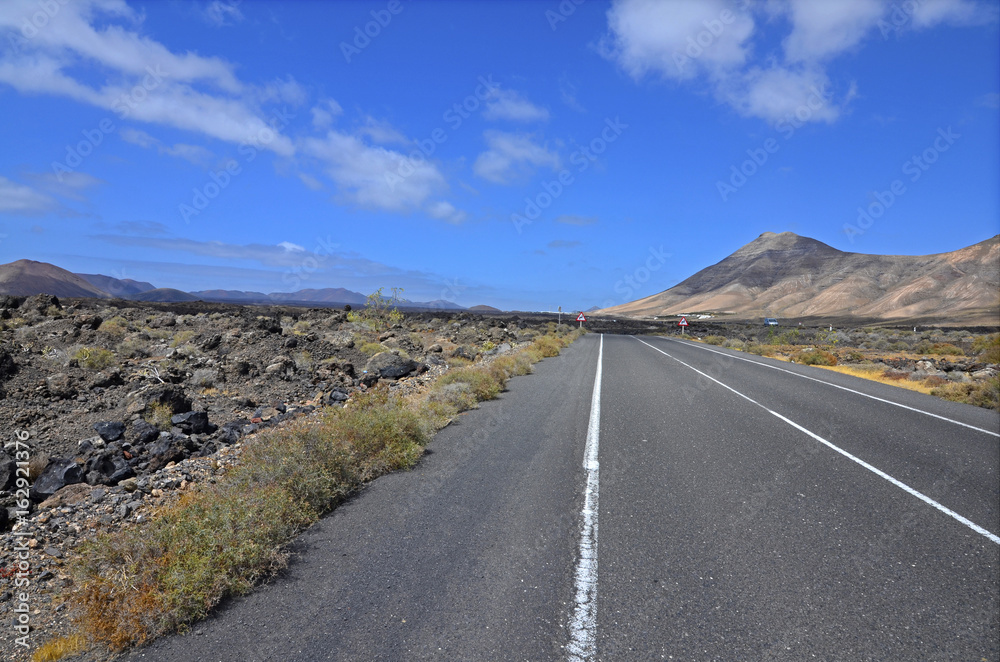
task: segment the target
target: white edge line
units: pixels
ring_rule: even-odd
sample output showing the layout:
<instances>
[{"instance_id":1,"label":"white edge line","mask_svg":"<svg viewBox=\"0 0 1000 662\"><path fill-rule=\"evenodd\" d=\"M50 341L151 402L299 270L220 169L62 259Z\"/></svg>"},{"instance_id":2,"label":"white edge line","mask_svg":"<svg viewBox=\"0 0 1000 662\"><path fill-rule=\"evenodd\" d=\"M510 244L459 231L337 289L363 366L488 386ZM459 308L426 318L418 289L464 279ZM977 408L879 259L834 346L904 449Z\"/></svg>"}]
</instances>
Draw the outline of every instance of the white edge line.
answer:
<instances>
[{"instance_id":1,"label":"white edge line","mask_svg":"<svg viewBox=\"0 0 1000 662\"><path fill-rule=\"evenodd\" d=\"M782 368L736 355L708 348L696 343L685 342L667 338L683 345L700 349L760 366L776 370L843 390L875 400L942 420L994 436L1000 438L1000 433L968 424L923 410L912 407L829 382Z\"/></svg>"},{"instance_id":2,"label":"white edge line","mask_svg":"<svg viewBox=\"0 0 1000 662\"><path fill-rule=\"evenodd\" d=\"M1000 537L992 533L886 473L846 451L782 415L768 408L755 400L666 352L640 339L636 338L642 343L729 390L735 394L760 407L769 413L849 459L937 509L978 533L986 537L995 543L1000 544Z\"/></svg>"},{"instance_id":3,"label":"white edge line","mask_svg":"<svg viewBox=\"0 0 1000 662\"><path fill-rule=\"evenodd\" d=\"M578 561L575 574L575 585L576 591L574 612L569 622L570 640L567 648L569 661L580 662L593 658L596 654L596 611L598 559L597 555L599 490L599 465L598 460L600 421L600 405L603 355L603 333L600 342L583 465L587 474L584 506L581 512L581 535Z\"/></svg>"}]
</instances>

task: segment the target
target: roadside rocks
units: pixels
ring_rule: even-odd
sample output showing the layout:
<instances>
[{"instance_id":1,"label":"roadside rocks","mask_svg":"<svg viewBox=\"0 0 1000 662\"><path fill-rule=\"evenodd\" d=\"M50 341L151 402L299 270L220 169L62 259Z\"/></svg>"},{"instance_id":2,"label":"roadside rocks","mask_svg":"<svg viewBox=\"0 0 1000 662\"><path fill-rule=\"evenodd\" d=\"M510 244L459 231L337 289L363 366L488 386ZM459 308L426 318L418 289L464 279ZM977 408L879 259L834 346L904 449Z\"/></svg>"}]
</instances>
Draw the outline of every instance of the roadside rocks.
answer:
<instances>
[{"instance_id":1,"label":"roadside rocks","mask_svg":"<svg viewBox=\"0 0 1000 662\"><path fill-rule=\"evenodd\" d=\"M105 421L94 424L93 428L104 442L113 442L122 438L125 432L126 427L124 423L118 422L109 422Z\"/></svg>"},{"instance_id":2,"label":"roadside rocks","mask_svg":"<svg viewBox=\"0 0 1000 662\"><path fill-rule=\"evenodd\" d=\"M84 477L83 472L75 460L67 458L51 458L48 464L33 484L29 492L30 499L35 502L41 502L48 498L67 485L83 482Z\"/></svg>"},{"instance_id":3,"label":"roadside rocks","mask_svg":"<svg viewBox=\"0 0 1000 662\"><path fill-rule=\"evenodd\" d=\"M389 352L381 352L374 355L367 363L365 369L369 377L392 379L398 379L408 375L418 370L419 365L411 359L403 357L397 353Z\"/></svg>"}]
</instances>

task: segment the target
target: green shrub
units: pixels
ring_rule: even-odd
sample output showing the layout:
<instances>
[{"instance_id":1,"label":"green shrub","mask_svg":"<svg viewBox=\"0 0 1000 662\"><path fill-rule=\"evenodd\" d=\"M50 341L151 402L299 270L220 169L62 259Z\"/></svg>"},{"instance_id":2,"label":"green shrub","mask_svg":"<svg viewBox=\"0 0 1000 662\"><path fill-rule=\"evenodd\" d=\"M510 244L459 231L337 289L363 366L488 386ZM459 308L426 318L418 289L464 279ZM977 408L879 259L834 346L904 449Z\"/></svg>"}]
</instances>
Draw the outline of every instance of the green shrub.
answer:
<instances>
[{"instance_id":1,"label":"green shrub","mask_svg":"<svg viewBox=\"0 0 1000 662\"><path fill-rule=\"evenodd\" d=\"M175 334L169 346L176 348L191 341L195 337L196 333L191 330L184 330Z\"/></svg>"},{"instance_id":2,"label":"green shrub","mask_svg":"<svg viewBox=\"0 0 1000 662\"><path fill-rule=\"evenodd\" d=\"M145 358L151 355L147 342L136 339L123 341L117 345L116 350L117 354L125 358Z\"/></svg>"},{"instance_id":3,"label":"green shrub","mask_svg":"<svg viewBox=\"0 0 1000 662\"><path fill-rule=\"evenodd\" d=\"M158 402L153 402L146 406L143 416L144 420L154 426L164 431L169 431L172 425L171 418L174 414L173 410L169 405Z\"/></svg>"},{"instance_id":4,"label":"green shrub","mask_svg":"<svg viewBox=\"0 0 1000 662\"><path fill-rule=\"evenodd\" d=\"M1000 363L1000 333L990 335L980 336L973 341L972 350L978 359L984 362L995 364Z\"/></svg>"},{"instance_id":5,"label":"green shrub","mask_svg":"<svg viewBox=\"0 0 1000 662\"><path fill-rule=\"evenodd\" d=\"M91 347L82 347L73 354L71 358L75 359L81 367L93 370L102 370L114 364L115 360L114 354L109 350L101 348Z\"/></svg>"},{"instance_id":6,"label":"green shrub","mask_svg":"<svg viewBox=\"0 0 1000 662\"><path fill-rule=\"evenodd\" d=\"M83 545L74 569L80 589L70 597L77 609L83 630L94 640L121 651L167 632L183 630L188 624L202 618L225 597L245 594L257 583L283 567L287 558L281 547L297 533L367 481L385 472L413 466L426 439L419 417L382 391L357 396L349 408L326 411L319 423L306 421L266 431L245 446L242 461L223 482L202 485L198 491L186 494L176 504L162 509L146 524L103 535Z\"/></svg>"},{"instance_id":7,"label":"green shrub","mask_svg":"<svg viewBox=\"0 0 1000 662\"><path fill-rule=\"evenodd\" d=\"M120 316L103 321L98 329L98 331L107 335L114 340L121 340L126 334L128 330L128 323L126 319Z\"/></svg>"},{"instance_id":8,"label":"green shrub","mask_svg":"<svg viewBox=\"0 0 1000 662\"><path fill-rule=\"evenodd\" d=\"M370 357L381 352L386 351L386 347L378 342L365 342L357 347L360 352Z\"/></svg>"},{"instance_id":9,"label":"green shrub","mask_svg":"<svg viewBox=\"0 0 1000 662\"><path fill-rule=\"evenodd\" d=\"M795 362L810 365L833 366L837 364L837 358L831 353L821 349L812 349L799 352L791 358Z\"/></svg>"},{"instance_id":10,"label":"green shrub","mask_svg":"<svg viewBox=\"0 0 1000 662\"><path fill-rule=\"evenodd\" d=\"M470 366L451 370L443 375L437 382L442 385L458 382L463 382L468 384L472 392L479 401L491 400L497 397L502 390L503 384L494 373L487 368Z\"/></svg>"},{"instance_id":11,"label":"green shrub","mask_svg":"<svg viewBox=\"0 0 1000 662\"><path fill-rule=\"evenodd\" d=\"M723 344L726 340L723 336L715 335L709 335L702 339L705 343L718 346Z\"/></svg>"},{"instance_id":12,"label":"green shrub","mask_svg":"<svg viewBox=\"0 0 1000 662\"><path fill-rule=\"evenodd\" d=\"M1000 411L1000 375L983 381L971 383L950 383L932 390L930 394L950 400L974 405L980 407Z\"/></svg>"}]
</instances>

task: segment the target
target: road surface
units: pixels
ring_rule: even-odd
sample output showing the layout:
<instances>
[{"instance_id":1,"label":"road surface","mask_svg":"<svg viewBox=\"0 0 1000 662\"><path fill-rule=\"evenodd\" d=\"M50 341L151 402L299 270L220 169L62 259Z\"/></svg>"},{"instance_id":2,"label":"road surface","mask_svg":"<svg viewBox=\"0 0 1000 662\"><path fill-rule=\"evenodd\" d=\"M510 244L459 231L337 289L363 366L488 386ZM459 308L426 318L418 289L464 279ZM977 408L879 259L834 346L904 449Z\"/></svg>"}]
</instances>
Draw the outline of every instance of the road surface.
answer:
<instances>
[{"instance_id":1,"label":"road surface","mask_svg":"<svg viewBox=\"0 0 1000 662\"><path fill-rule=\"evenodd\" d=\"M233 601L186 636L166 638L128 658L160 661L369 660L997 660L1000 655L1000 421L996 413L834 373L675 339L589 334L557 357L538 364L534 375L513 380L508 391L439 433L418 468L379 479L299 538L289 571L248 597Z\"/></svg>"}]
</instances>

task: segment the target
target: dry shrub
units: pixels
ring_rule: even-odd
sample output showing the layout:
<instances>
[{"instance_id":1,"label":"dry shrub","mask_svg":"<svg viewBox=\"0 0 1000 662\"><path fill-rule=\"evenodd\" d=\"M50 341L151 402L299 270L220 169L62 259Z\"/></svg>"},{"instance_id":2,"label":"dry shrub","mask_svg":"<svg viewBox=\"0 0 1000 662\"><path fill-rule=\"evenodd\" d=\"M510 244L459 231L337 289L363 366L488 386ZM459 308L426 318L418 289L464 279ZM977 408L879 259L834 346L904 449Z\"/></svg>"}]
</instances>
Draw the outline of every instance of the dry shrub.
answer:
<instances>
[{"instance_id":1,"label":"dry shrub","mask_svg":"<svg viewBox=\"0 0 1000 662\"><path fill-rule=\"evenodd\" d=\"M908 378L911 373L903 371L887 368L882 372L882 377L888 380L900 381Z\"/></svg>"}]
</instances>

